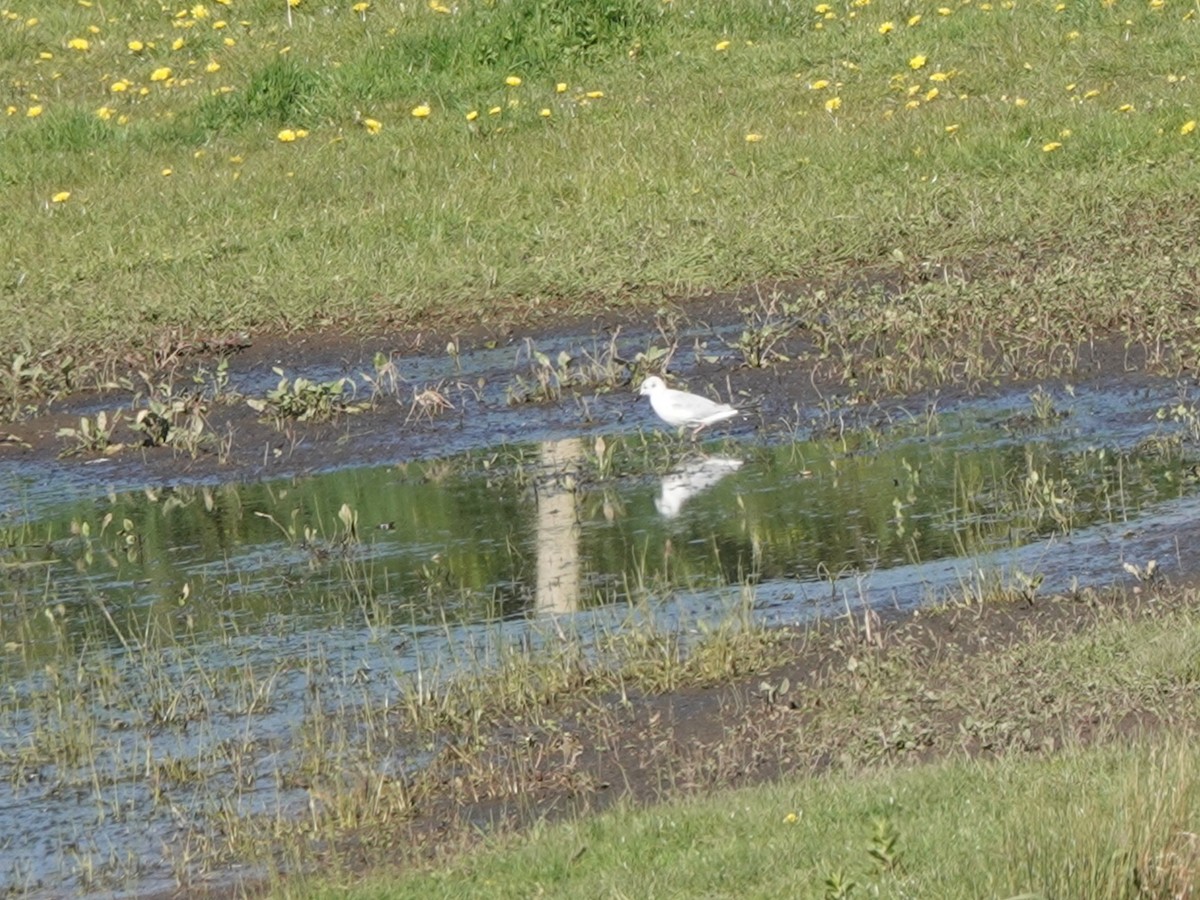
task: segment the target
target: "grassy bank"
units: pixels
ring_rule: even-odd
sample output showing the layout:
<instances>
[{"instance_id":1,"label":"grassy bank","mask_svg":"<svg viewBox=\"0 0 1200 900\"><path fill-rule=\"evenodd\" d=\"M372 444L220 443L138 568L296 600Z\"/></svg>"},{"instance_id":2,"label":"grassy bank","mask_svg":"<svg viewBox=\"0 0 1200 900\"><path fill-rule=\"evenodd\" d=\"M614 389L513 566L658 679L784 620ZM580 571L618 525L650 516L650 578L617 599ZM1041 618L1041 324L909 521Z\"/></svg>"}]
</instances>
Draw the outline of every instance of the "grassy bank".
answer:
<instances>
[{"instance_id":1,"label":"grassy bank","mask_svg":"<svg viewBox=\"0 0 1200 900\"><path fill-rule=\"evenodd\" d=\"M751 788L645 810L623 810L566 826L541 828L532 835L417 877L388 875L348 890L342 886L297 893L302 896L376 898L425 897L629 896L650 897L1078 897L1113 898L1185 896L1200 875L1200 849L1196 834L1200 796L1200 754L1192 741L1168 740L1125 748L1097 749L1030 761L948 762L925 768L818 779Z\"/></svg>"},{"instance_id":2,"label":"grassy bank","mask_svg":"<svg viewBox=\"0 0 1200 900\"><path fill-rule=\"evenodd\" d=\"M979 327L962 309L983 309L994 332L1016 344L1050 328L1080 336L1123 326L1138 340L1194 339L1188 292L1196 265L1198 82L1191 74L1197 23L1193 7L1173 2L907 4L890 0L826 4L621 2L297 3L227 0L166 9L155 3L10 4L0 17L0 189L6 212L6 247L0 265L0 361L16 380L15 354L58 367L71 354L77 367L166 341L272 327L452 326L506 309L526 314L572 312L772 279L836 279L867 267L899 288L890 334L918 342ZM836 319L840 304L830 299L820 310Z\"/></svg>"},{"instance_id":3,"label":"grassy bank","mask_svg":"<svg viewBox=\"0 0 1200 900\"><path fill-rule=\"evenodd\" d=\"M960 640L937 651L912 628L887 634L878 650L845 645L846 631L831 635L844 650L827 658L828 674L793 688L791 725L761 735L729 709L724 713L725 740L701 752L748 761L773 752L802 767L806 758L824 756L821 772L736 790L702 791L658 806L622 805L606 814L535 827L527 835L497 835L474 853L443 853L436 868L383 869L365 878L357 870L316 884L293 880L276 887L278 895L327 897L598 896L1181 897L1199 876L1200 757L1195 741L1196 634L1192 594L1170 593L1171 612L1101 610L1083 629L1055 635L1057 612L1008 646L1002 607L934 614L956 616ZM757 705L747 715L760 724L778 715ZM653 739L669 745L679 740L664 724ZM694 786L697 770L679 781ZM731 768L736 779L751 769Z\"/></svg>"}]
</instances>

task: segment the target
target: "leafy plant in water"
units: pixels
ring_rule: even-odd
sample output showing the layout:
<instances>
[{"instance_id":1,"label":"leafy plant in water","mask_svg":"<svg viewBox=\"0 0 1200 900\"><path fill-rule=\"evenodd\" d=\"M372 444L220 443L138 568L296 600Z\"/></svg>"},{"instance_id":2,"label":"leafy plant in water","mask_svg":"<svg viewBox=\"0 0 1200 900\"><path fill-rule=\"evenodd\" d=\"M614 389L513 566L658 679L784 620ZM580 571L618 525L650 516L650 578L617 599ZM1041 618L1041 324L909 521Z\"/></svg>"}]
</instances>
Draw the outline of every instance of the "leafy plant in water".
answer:
<instances>
[{"instance_id":1,"label":"leafy plant in water","mask_svg":"<svg viewBox=\"0 0 1200 900\"><path fill-rule=\"evenodd\" d=\"M112 443L112 435L121 417L119 411L112 416L111 421L106 411L101 411L93 418L81 416L77 427L63 427L57 430L57 437L70 441L71 445L60 453L60 457L114 450L121 445Z\"/></svg>"},{"instance_id":2,"label":"leafy plant in water","mask_svg":"<svg viewBox=\"0 0 1200 900\"><path fill-rule=\"evenodd\" d=\"M349 401L346 397L347 388L354 383L346 377L326 382L315 382L301 376L289 381L282 369L276 367L272 370L281 378L275 390L268 391L264 399L252 398L247 400L247 404L255 411L269 413L277 419L292 419L298 421L327 421L342 413L359 413L370 405L364 402L356 403Z\"/></svg>"},{"instance_id":3,"label":"leafy plant in water","mask_svg":"<svg viewBox=\"0 0 1200 900\"><path fill-rule=\"evenodd\" d=\"M363 372L360 376L371 389L372 397L380 395L398 396L400 387L404 380L395 361L389 356L378 350L373 357L374 375L369 375Z\"/></svg>"},{"instance_id":4,"label":"leafy plant in water","mask_svg":"<svg viewBox=\"0 0 1200 900\"><path fill-rule=\"evenodd\" d=\"M185 450L194 457L204 444L214 439L213 435L207 432L206 407L197 394L186 397L177 397L164 400L150 399L147 407L138 411L131 426L142 436L144 446L156 447L167 446Z\"/></svg>"},{"instance_id":5,"label":"leafy plant in water","mask_svg":"<svg viewBox=\"0 0 1200 900\"><path fill-rule=\"evenodd\" d=\"M764 367L772 362L786 362L789 358L779 350L780 343L792 334L799 324L798 315L801 308L800 304L786 300L777 292L773 292L765 300L760 293L758 305L741 307L740 311L747 321L742 333L730 346L740 352L746 364L754 368Z\"/></svg>"},{"instance_id":6,"label":"leafy plant in water","mask_svg":"<svg viewBox=\"0 0 1200 900\"><path fill-rule=\"evenodd\" d=\"M193 377L193 381L203 392L206 397L217 403L232 403L242 398L239 393L232 388L229 375L229 362L227 357L222 356L218 361L214 372L210 375L205 369L201 368Z\"/></svg>"}]
</instances>

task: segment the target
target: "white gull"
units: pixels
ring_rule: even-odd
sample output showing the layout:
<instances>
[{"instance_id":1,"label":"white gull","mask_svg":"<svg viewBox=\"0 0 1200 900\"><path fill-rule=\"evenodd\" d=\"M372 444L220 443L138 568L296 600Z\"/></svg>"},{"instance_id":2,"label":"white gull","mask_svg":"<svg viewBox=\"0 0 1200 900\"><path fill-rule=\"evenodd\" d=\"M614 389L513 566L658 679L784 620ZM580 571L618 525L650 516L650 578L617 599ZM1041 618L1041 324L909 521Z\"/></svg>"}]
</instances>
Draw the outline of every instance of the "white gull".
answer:
<instances>
[{"instance_id":1,"label":"white gull","mask_svg":"<svg viewBox=\"0 0 1200 900\"><path fill-rule=\"evenodd\" d=\"M668 424L681 429L687 427L692 429L693 436L706 426L731 418L739 414L739 410L730 405L716 402L702 396L670 388L657 376L649 376L641 383L639 394L650 397L651 405L657 415Z\"/></svg>"}]
</instances>

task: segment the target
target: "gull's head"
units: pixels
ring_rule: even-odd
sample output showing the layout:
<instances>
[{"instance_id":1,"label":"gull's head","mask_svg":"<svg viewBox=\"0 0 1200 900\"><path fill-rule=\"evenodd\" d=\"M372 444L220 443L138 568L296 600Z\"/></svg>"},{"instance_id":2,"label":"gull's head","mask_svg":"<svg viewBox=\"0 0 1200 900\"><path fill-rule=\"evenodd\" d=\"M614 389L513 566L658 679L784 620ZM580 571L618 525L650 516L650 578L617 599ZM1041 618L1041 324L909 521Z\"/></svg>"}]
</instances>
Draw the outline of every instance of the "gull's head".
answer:
<instances>
[{"instance_id":1,"label":"gull's head","mask_svg":"<svg viewBox=\"0 0 1200 900\"><path fill-rule=\"evenodd\" d=\"M666 387L664 383L658 376L649 376L642 381L639 391L639 395L647 395Z\"/></svg>"}]
</instances>

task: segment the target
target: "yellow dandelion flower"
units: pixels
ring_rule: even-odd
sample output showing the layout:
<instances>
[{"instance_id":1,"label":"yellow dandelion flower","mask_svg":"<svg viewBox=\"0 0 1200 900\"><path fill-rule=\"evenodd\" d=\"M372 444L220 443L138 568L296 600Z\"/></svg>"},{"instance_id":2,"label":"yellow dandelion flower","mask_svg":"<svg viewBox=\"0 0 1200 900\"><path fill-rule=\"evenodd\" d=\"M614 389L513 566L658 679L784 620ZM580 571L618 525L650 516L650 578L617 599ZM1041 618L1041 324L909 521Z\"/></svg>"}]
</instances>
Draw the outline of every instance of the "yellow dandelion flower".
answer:
<instances>
[{"instance_id":1,"label":"yellow dandelion flower","mask_svg":"<svg viewBox=\"0 0 1200 900\"><path fill-rule=\"evenodd\" d=\"M142 52L145 46L143 42L139 40L132 40L127 43L127 47L131 52L136 53Z\"/></svg>"},{"instance_id":2,"label":"yellow dandelion flower","mask_svg":"<svg viewBox=\"0 0 1200 900\"><path fill-rule=\"evenodd\" d=\"M1058 141L1052 141L1042 145L1042 151L1046 153L1057 151L1062 147L1062 143Z\"/></svg>"},{"instance_id":3,"label":"yellow dandelion flower","mask_svg":"<svg viewBox=\"0 0 1200 900\"><path fill-rule=\"evenodd\" d=\"M106 106L101 106L95 111L95 115L100 119L104 121L110 120L116 111Z\"/></svg>"},{"instance_id":4,"label":"yellow dandelion flower","mask_svg":"<svg viewBox=\"0 0 1200 900\"><path fill-rule=\"evenodd\" d=\"M814 12L820 15L825 15L832 12L832 7L825 3L822 3L814 6Z\"/></svg>"},{"instance_id":5,"label":"yellow dandelion flower","mask_svg":"<svg viewBox=\"0 0 1200 900\"><path fill-rule=\"evenodd\" d=\"M5 114L8 116L14 116L17 112L17 107L12 105L8 105L5 109Z\"/></svg>"},{"instance_id":6,"label":"yellow dandelion flower","mask_svg":"<svg viewBox=\"0 0 1200 900\"><path fill-rule=\"evenodd\" d=\"M745 135L745 141L748 143L755 143L763 141L763 134L752 132Z\"/></svg>"},{"instance_id":7,"label":"yellow dandelion flower","mask_svg":"<svg viewBox=\"0 0 1200 900\"><path fill-rule=\"evenodd\" d=\"M357 2L352 7L352 11L360 14L365 13L369 9L371 4L368 2Z\"/></svg>"},{"instance_id":8,"label":"yellow dandelion flower","mask_svg":"<svg viewBox=\"0 0 1200 900\"><path fill-rule=\"evenodd\" d=\"M566 92L568 88L568 84L565 82L558 82L555 87L555 91L560 94Z\"/></svg>"},{"instance_id":9,"label":"yellow dandelion flower","mask_svg":"<svg viewBox=\"0 0 1200 900\"><path fill-rule=\"evenodd\" d=\"M159 67L152 72L149 79L153 82L167 81L170 77L171 79L172 71L169 67Z\"/></svg>"},{"instance_id":10,"label":"yellow dandelion flower","mask_svg":"<svg viewBox=\"0 0 1200 900\"><path fill-rule=\"evenodd\" d=\"M419 118L425 118L429 116L431 112L431 107L427 104L420 104L412 109L411 112L412 117Z\"/></svg>"},{"instance_id":11,"label":"yellow dandelion flower","mask_svg":"<svg viewBox=\"0 0 1200 900\"><path fill-rule=\"evenodd\" d=\"M829 86L829 81L824 79L818 79L810 84L809 86L811 90L823 90Z\"/></svg>"},{"instance_id":12,"label":"yellow dandelion flower","mask_svg":"<svg viewBox=\"0 0 1200 900\"><path fill-rule=\"evenodd\" d=\"M478 110L472 110L467 112L465 117L468 122L472 122L476 120L479 116Z\"/></svg>"},{"instance_id":13,"label":"yellow dandelion flower","mask_svg":"<svg viewBox=\"0 0 1200 900\"><path fill-rule=\"evenodd\" d=\"M954 123L955 124L946 125L944 129L945 133L950 134L955 134L960 128L960 124Z\"/></svg>"},{"instance_id":14,"label":"yellow dandelion flower","mask_svg":"<svg viewBox=\"0 0 1200 900\"><path fill-rule=\"evenodd\" d=\"M929 80L935 82L940 83L947 82L951 77L949 73L938 71L933 73L929 76Z\"/></svg>"},{"instance_id":15,"label":"yellow dandelion flower","mask_svg":"<svg viewBox=\"0 0 1200 900\"><path fill-rule=\"evenodd\" d=\"M452 11L438 0L429 0L428 7L434 12L441 14L448 14Z\"/></svg>"},{"instance_id":16,"label":"yellow dandelion flower","mask_svg":"<svg viewBox=\"0 0 1200 900\"><path fill-rule=\"evenodd\" d=\"M204 19L209 16L209 12L206 6L202 4L196 4L190 11L192 18L198 20Z\"/></svg>"},{"instance_id":17,"label":"yellow dandelion flower","mask_svg":"<svg viewBox=\"0 0 1200 900\"><path fill-rule=\"evenodd\" d=\"M309 133L307 129L300 128L295 130L295 132L297 139L301 139L307 137Z\"/></svg>"},{"instance_id":18,"label":"yellow dandelion flower","mask_svg":"<svg viewBox=\"0 0 1200 900\"><path fill-rule=\"evenodd\" d=\"M1126 113L1134 110L1134 105L1127 103L1118 107L1118 112Z\"/></svg>"},{"instance_id":19,"label":"yellow dandelion flower","mask_svg":"<svg viewBox=\"0 0 1200 900\"><path fill-rule=\"evenodd\" d=\"M1066 34L1065 38L1069 41L1073 41L1079 39L1081 35L1079 31L1071 31Z\"/></svg>"},{"instance_id":20,"label":"yellow dandelion flower","mask_svg":"<svg viewBox=\"0 0 1200 900\"><path fill-rule=\"evenodd\" d=\"M216 20L212 25L213 30L220 30L224 29L228 27L228 23L224 20Z\"/></svg>"},{"instance_id":21,"label":"yellow dandelion flower","mask_svg":"<svg viewBox=\"0 0 1200 900\"><path fill-rule=\"evenodd\" d=\"M589 99L599 99L604 97L605 95L604 91L596 90L586 92L585 97Z\"/></svg>"},{"instance_id":22,"label":"yellow dandelion flower","mask_svg":"<svg viewBox=\"0 0 1200 900\"><path fill-rule=\"evenodd\" d=\"M892 32L895 28L894 22L890 21L886 21L879 25L877 30L880 35L886 35Z\"/></svg>"},{"instance_id":23,"label":"yellow dandelion flower","mask_svg":"<svg viewBox=\"0 0 1200 900\"><path fill-rule=\"evenodd\" d=\"M73 38L68 41L68 46L72 49L79 51L87 51L90 47L89 41L85 38Z\"/></svg>"},{"instance_id":24,"label":"yellow dandelion flower","mask_svg":"<svg viewBox=\"0 0 1200 900\"><path fill-rule=\"evenodd\" d=\"M214 60L210 60L206 66L205 71L209 73L214 73L220 70L221 66L220 63Z\"/></svg>"},{"instance_id":25,"label":"yellow dandelion flower","mask_svg":"<svg viewBox=\"0 0 1200 900\"><path fill-rule=\"evenodd\" d=\"M918 70L924 67L927 62L927 57L922 54L918 54L918 55L911 57L908 62L910 69Z\"/></svg>"},{"instance_id":26,"label":"yellow dandelion flower","mask_svg":"<svg viewBox=\"0 0 1200 900\"><path fill-rule=\"evenodd\" d=\"M39 59L47 61L51 60L54 58L52 53L48 51L40 51L39 54Z\"/></svg>"},{"instance_id":27,"label":"yellow dandelion flower","mask_svg":"<svg viewBox=\"0 0 1200 900\"><path fill-rule=\"evenodd\" d=\"M297 135L295 131L291 129L282 129L277 135L277 141L288 143L293 142L297 139Z\"/></svg>"},{"instance_id":28,"label":"yellow dandelion flower","mask_svg":"<svg viewBox=\"0 0 1200 900\"><path fill-rule=\"evenodd\" d=\"M1188 135L1192 133L1196 130L1197 124L1197 120L1189 120L1181 125L1178 132L1182 135Z\"/></svg>"},{"instance_id":29,"label":"yellow dandelion flower","mask_svg":"<svg viewBox=\"0 0 1200 900\"><path fill-rule=\"evenodd\" d=\"M825 101L824 105L825 111L832 113L841 109L842 101L840 97L836 96Z\"/></svg>"},{"instance_id":30,"label":"yellow dandelion flower","mask_svg":"<svg viewBox=\"0 0 1200 900\"><path fill-rule=\"evenodd\" d=\"M127 114L122 114L118 116L117 121L119 125L126 125L130 120L130 116Z\"/></svg>"},{"instance_id":31,"label":"yellow dandelion flower","mask_svg":"<svg viewBox=\"0 0 1200 900\"><path fill-rule=\"evenodd\" d=\"M539 110L539 116L543 118L547 118L551 117L552 113L551 109L547 108L543 108Z\"/></svg>"},{"instance_id":32,"label":"yellow dandelion flower","mask_svg":"<svg viewBox=\"0 0 1200 900\"><path fill-rule=\"evenodd\" d=\"M301 5L302 0L288 0L288 7L295 8Z\"/></svg>"},{"instance_id":33,"label":"yellow dandelion flower","mask_svg":"<svg viewBox=\"0 0 1200 900\"><path fill-rule=\"evenodd\" d=\"M522 79L518 76L514 75L510 75L505 78L505 84L510 87L519 87L522 83Z\"/></svg>"},{"instance_id":34,"label":"yellow dandelion flower","mask_svg":"<svg viewBox=\"0 0 1200 900\"><path fill-rule=\"evenodd\" d=\"M715 44L713 48L715 52L722 52L726 51L729 47L731 43L729 40L721 40Z\"/></svg>"},{"instance_id":35,"label":"yellow dandelion flower","mask_svg":"<svg viewBox=\"0 0 1200 900\"><path fill-rule=\"evenodd\" d=\"M372 118L363 118L362 124L369 134L378 134L382 128L382 123Z\"/></svg>"},{"instance_id":36,"label":"yellow dandelion flower","mask_svg":"<svg viewBox=\"0 0 1200 900\"><path fill-rule=\"evenodd\" d=\"M1018 108L1023 108L1027 106L1029 102L1027 98L1022 97L1018 96L1013 101L1014 106Z\"/></svg>"},{"instance_id":37,"label":"yellow dandelion flower","mask_svg":"<svg viewBox=\"0 0 1200 900\"><path fill-rule=\"evenodd\" d=\"M947 17L953 14L953 9L946 7L940 7L936 10L939 16Z\"/></svg>"},{"instance_id":38,"label":"yellow dandelion flower","mask_svg":"<svg viewBox=\"0 0 1200 900\"><path fill-rule=\"evenodd\" d=\"M794 812L790 812L785 816L783 820L785 824L793 824L799 820L798 814Z\"/></svg>"},{"instance_id":39,"label":"yellow dandelion flower","mask_svg":"<svg viewBox=\"0 0 1200 900\"><path fill-rule=\"evenodd\" d=\"M71 193L68 191L59 191L50 198L53 203L63 203L70 199Z\"/></svg>"},{"instance_id":40,"label":"yellow dandelion flower","mask_svg":"<svg viewBox=\"0 0 1200 900\"><path fill-rule=\"evenodd\" d=\"M1059 134L1060 139L1065 139L1070 137L1072 133L1071 129L1062 129Z\"/></svg>"},{"instance_id":41,"label":"yellow dandelion flower","mask_svg":"<svg viewBox=\"0 0 1200 900\"><path fill-rule=\"evenodd\" d=\"M30 118L35 118L41 115L43 111L43 106L39 105L30 106L26 111L26 116Z\"/></svg>"},{"instance_id":42,"label":"yellow dandelion flower","mask_svg":"<svg viewBox=\"0 0 1200 900\"><path fill-rule=\"evenodd\" d=\"M177 38L173 41L171 46L172 50L177 51L181 49L185 46L185 40L181 37Z\"/></svg>"},{"instance_id":43,"label":"yellow dandelion flower","mask_svg":"<svg viewBox=\"0 0 1200 900\"><path fill-rule=\"evenodd\" d=\"M499 106L494 106L488 109L488 114L491 116L495 116L501 114L503 108Z\"/></svg>"},{"instance_id":44,"label":"yellow dandelion flower","mask_svg":"<svg viewBox=\"0 0 1200 900\"><path fill-rule=\"evenodd\" d=\"M1098 96L1102 93L1097 89L1090 89L1083 94L1083 99L1088 100L1093 99Z\"/></svg>"},{"instance_id":45,"label":"yellow dandelion flower","mask_svg":"<svg viewBox=\"0 0 1200 900\"><path fill-rule=\"evenodd\" d=\"M921 105L919 100L913 99L906 102L905 108L909 110L913 110L917 109Z\"/></svg>"},{"instance_id":46,"label":"yellow dandelion flower","mask_svg":"<svg viewBox=\"0 0 1200 900\"><path fill-rule=\"evenodd\" d=\"M225 37L223 40L223 44L228 47L232 47L236 45L236 39L231 37Z\"/></svg>"},{"instance_id":47,"label":"yellow dandelion flower","mask_svg":"<svg viewBox=\"0 0 1200 900\"><path fill-rule=\"evenodd\" d=\"M915 14L910 16L906 23L908 27L915 27L921 22L922 18L922 14Z\"/></svg>"},{"instance_id":48,"label":"yellow dandelion flower","mask_svg":"<svg viewBox=\"0 0 1200 900\"><path fill-rule=\"evenodd\" d=\"M170 177L173 173L173 169L169 167L166 167L161 170L161 175L164 177Z\"/></svg>"}]
</instances>

